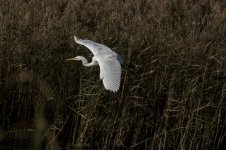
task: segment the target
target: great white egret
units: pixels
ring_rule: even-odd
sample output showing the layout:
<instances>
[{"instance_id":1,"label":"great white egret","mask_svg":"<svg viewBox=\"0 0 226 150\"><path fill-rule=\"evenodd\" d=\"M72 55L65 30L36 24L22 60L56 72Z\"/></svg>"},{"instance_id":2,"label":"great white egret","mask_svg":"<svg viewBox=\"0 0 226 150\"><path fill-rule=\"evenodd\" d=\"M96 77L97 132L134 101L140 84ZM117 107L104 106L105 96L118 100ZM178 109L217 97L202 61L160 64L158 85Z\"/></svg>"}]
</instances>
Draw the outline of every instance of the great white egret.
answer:
<instances>
[{"instance_id":1,"label":"great white egret","mask_svg":"<svg viewBox=\"0 0 226 150\"><path fill-rule=\"evenodd\" d=\"M118 91L120 86L121 72L121 64L123 63L122 59L117 53L113 51L108 47L102 44L97 43L90 40L88 40L80 39L75 36L74 35L74 39L76 43L83 45L89 49L93 53L92 62L90 63L88 63L87 59L82 56L75 56L77 57L66 59L69 60L81 60L83 65L87 67L94 66L99 64L100 70L100 79L103 80L103 83L106 90L111 90L109 91L117 92Z\"/></svg>"}]
</instances>

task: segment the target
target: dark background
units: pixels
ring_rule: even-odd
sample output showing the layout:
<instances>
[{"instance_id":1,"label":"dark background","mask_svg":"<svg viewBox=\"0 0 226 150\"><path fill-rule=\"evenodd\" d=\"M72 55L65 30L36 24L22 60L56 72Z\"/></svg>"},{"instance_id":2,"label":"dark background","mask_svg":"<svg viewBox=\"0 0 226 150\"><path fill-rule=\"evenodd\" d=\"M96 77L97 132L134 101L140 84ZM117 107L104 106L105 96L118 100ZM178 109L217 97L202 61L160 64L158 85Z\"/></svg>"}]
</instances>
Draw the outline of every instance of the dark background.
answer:
<instances>
[{"instance_id":1,"label":"dark background","mask_svg":"<svg viewBox=\"0 0 226 150\"><path fill-rule=\"evenodd\" d=\"M225 135L226 113L226 3L222 0L139 0L135 1L123 0L97 0L93 1L85 0L11 0L5 1L1 0L0 5L0 148L43 149L74 149L75 147L85 149L223 149L222 142ZM82 66L80 62L66 62L65 59L79 55L84 56L91 60L92 55L89 50L75 43L73 39L74 34L80 38L88 39L105 44L121 55L136 75L123 70L120 90L116 94L105 90L102 83L99 79L99 67L86 68Z\"/></svg>"}]
</instances>

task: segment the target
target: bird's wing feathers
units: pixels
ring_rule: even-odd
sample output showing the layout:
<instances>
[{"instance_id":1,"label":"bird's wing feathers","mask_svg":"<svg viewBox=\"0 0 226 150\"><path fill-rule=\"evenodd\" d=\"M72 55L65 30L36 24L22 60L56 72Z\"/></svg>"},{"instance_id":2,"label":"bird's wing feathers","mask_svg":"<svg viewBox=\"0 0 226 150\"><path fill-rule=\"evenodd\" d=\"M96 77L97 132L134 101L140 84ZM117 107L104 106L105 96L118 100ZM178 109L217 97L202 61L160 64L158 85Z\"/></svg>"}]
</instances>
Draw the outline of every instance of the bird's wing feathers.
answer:
<instances>
[{"instance_id":1,"label":"bird's wing feathers","mask_svg":"<svg viewBox=\"0 0 226 150\"><path fill-rule=\"evenodd\" d=\"M74 35L74 39L76 43L83 45L89 49L90 49L91 52L95 55L100 54L98 53L112 52L112 50L108 47L102 44L97 43L89 40L86 40L80 39L75 36Z\"/></svg>"},{"instance_id":2,"label":"bird's wing feathers","mask_svg":"<svg viewBox=\"0 0 226 150\"><path fill-rule=\"evenodd\" d=\"M120 63L117 59L105 57L106 58L100 58L96 60L98 61L100 68L100 78L104 80L103 81L104 86L106 89L114 92L118 91L120 85L121 71L121 67Z\"/></svg>"},{"instance_id":3,"label":"bird's wing feathers","mask_svg":"<svg viewBox=\"0 0 226 150\"><path fill-rule=\"evenodd\" d=\"M100 79L104 80L103 81L104 87L108 90L115 92L118 91L120 85L121 71L121 67L120 63L124 62L123 61L121 57L119 57L119 55L113 51L108 47L104 45L88 40L79 39L75 36L74 35L74 39L76 43L83 45L89 49L90 49L94 56L100 67Z\"/></svg>"}]
</instances>

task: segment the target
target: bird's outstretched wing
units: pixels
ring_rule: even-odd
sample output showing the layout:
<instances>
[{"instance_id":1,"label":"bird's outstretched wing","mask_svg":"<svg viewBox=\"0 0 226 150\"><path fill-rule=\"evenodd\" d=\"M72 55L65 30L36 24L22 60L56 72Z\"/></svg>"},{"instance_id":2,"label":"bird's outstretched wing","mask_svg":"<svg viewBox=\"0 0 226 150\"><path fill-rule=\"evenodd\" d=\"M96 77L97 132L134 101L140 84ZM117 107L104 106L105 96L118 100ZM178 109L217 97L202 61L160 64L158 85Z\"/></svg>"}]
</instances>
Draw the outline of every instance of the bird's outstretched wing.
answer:
<instances>
[{"instance_id":1,"label":"bird's outstretched wing","mask_svg":"<svg viewBox=\"0 0 226 150\"><path fill-rule=\"evenodd\" d=\"M104 87L108 90L115 92L117 92L119 89L120 85L121 71L121 67L120 63L117 59L106 57L108 58L98 58L97 60L99 64L100 68L100 77L103 81Z\"/></svg>"},{"instance_id":2,"label":"bird's outstretched wing","mask_svg":"<svg viewBox=\"0 0 226 150\"><path fill-rule=\"evenodd\" d=\"M94 54L94 58L98 63L100 67L100 79L104 80L103 81L104 87L108 90L115 92L119 90L120 85L121 73L121 65L123 62L122 58L108 47L102 44L97 43L89 40L86 40L80 39L75 36L74 35L74 39L76 43L83 45L89 49L90 49L93 54Z\"/></svg>"},{"instance_id":3,"label":"bird's outstretched wing","mask_svg":"<svg viewBox=\"0 0 226 150\"><path fill-rule=\"evenodd\" d=\"M74 35L74 39L76 43L83 45L89 49L91 50L91 51L94 55L98 55L100 53L112 52L112 50L108 47L102 44L97 43L89 40L86 40L80 39L75 36Z\"/></svg>"}]
</instances>

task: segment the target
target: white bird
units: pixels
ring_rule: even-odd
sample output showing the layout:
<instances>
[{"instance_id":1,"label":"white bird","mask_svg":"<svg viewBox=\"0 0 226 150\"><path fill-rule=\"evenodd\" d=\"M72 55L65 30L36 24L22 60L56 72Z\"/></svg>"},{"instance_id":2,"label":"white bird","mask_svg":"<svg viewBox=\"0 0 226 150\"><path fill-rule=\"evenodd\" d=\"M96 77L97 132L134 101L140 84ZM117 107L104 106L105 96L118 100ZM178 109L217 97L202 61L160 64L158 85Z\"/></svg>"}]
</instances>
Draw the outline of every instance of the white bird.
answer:
<instances>
[{"instance_id":1,"label":"white bird","mask_svg":"<svg viewBox=\"0 0 226 150\"><path fill-rule=\"evenodd\" d=\"M100 71L100 79L103 80L103 83L106 90L110 90L111 91L116 92L119 90L121 77L121 65L123 62L122 58L115 52L113 51L108 47L102 44L97 43L90 40L86 40L80 39L75 36L74 35L74 39L76 43L83 45L89 49L93 53L92 62L90 63L88 63L87 59L82 56L75 56L77 57L66 59L69 60L81 60L83 65L84 66L88 67L98 65L99 63Z\"/></svg>"}]
</instances>

